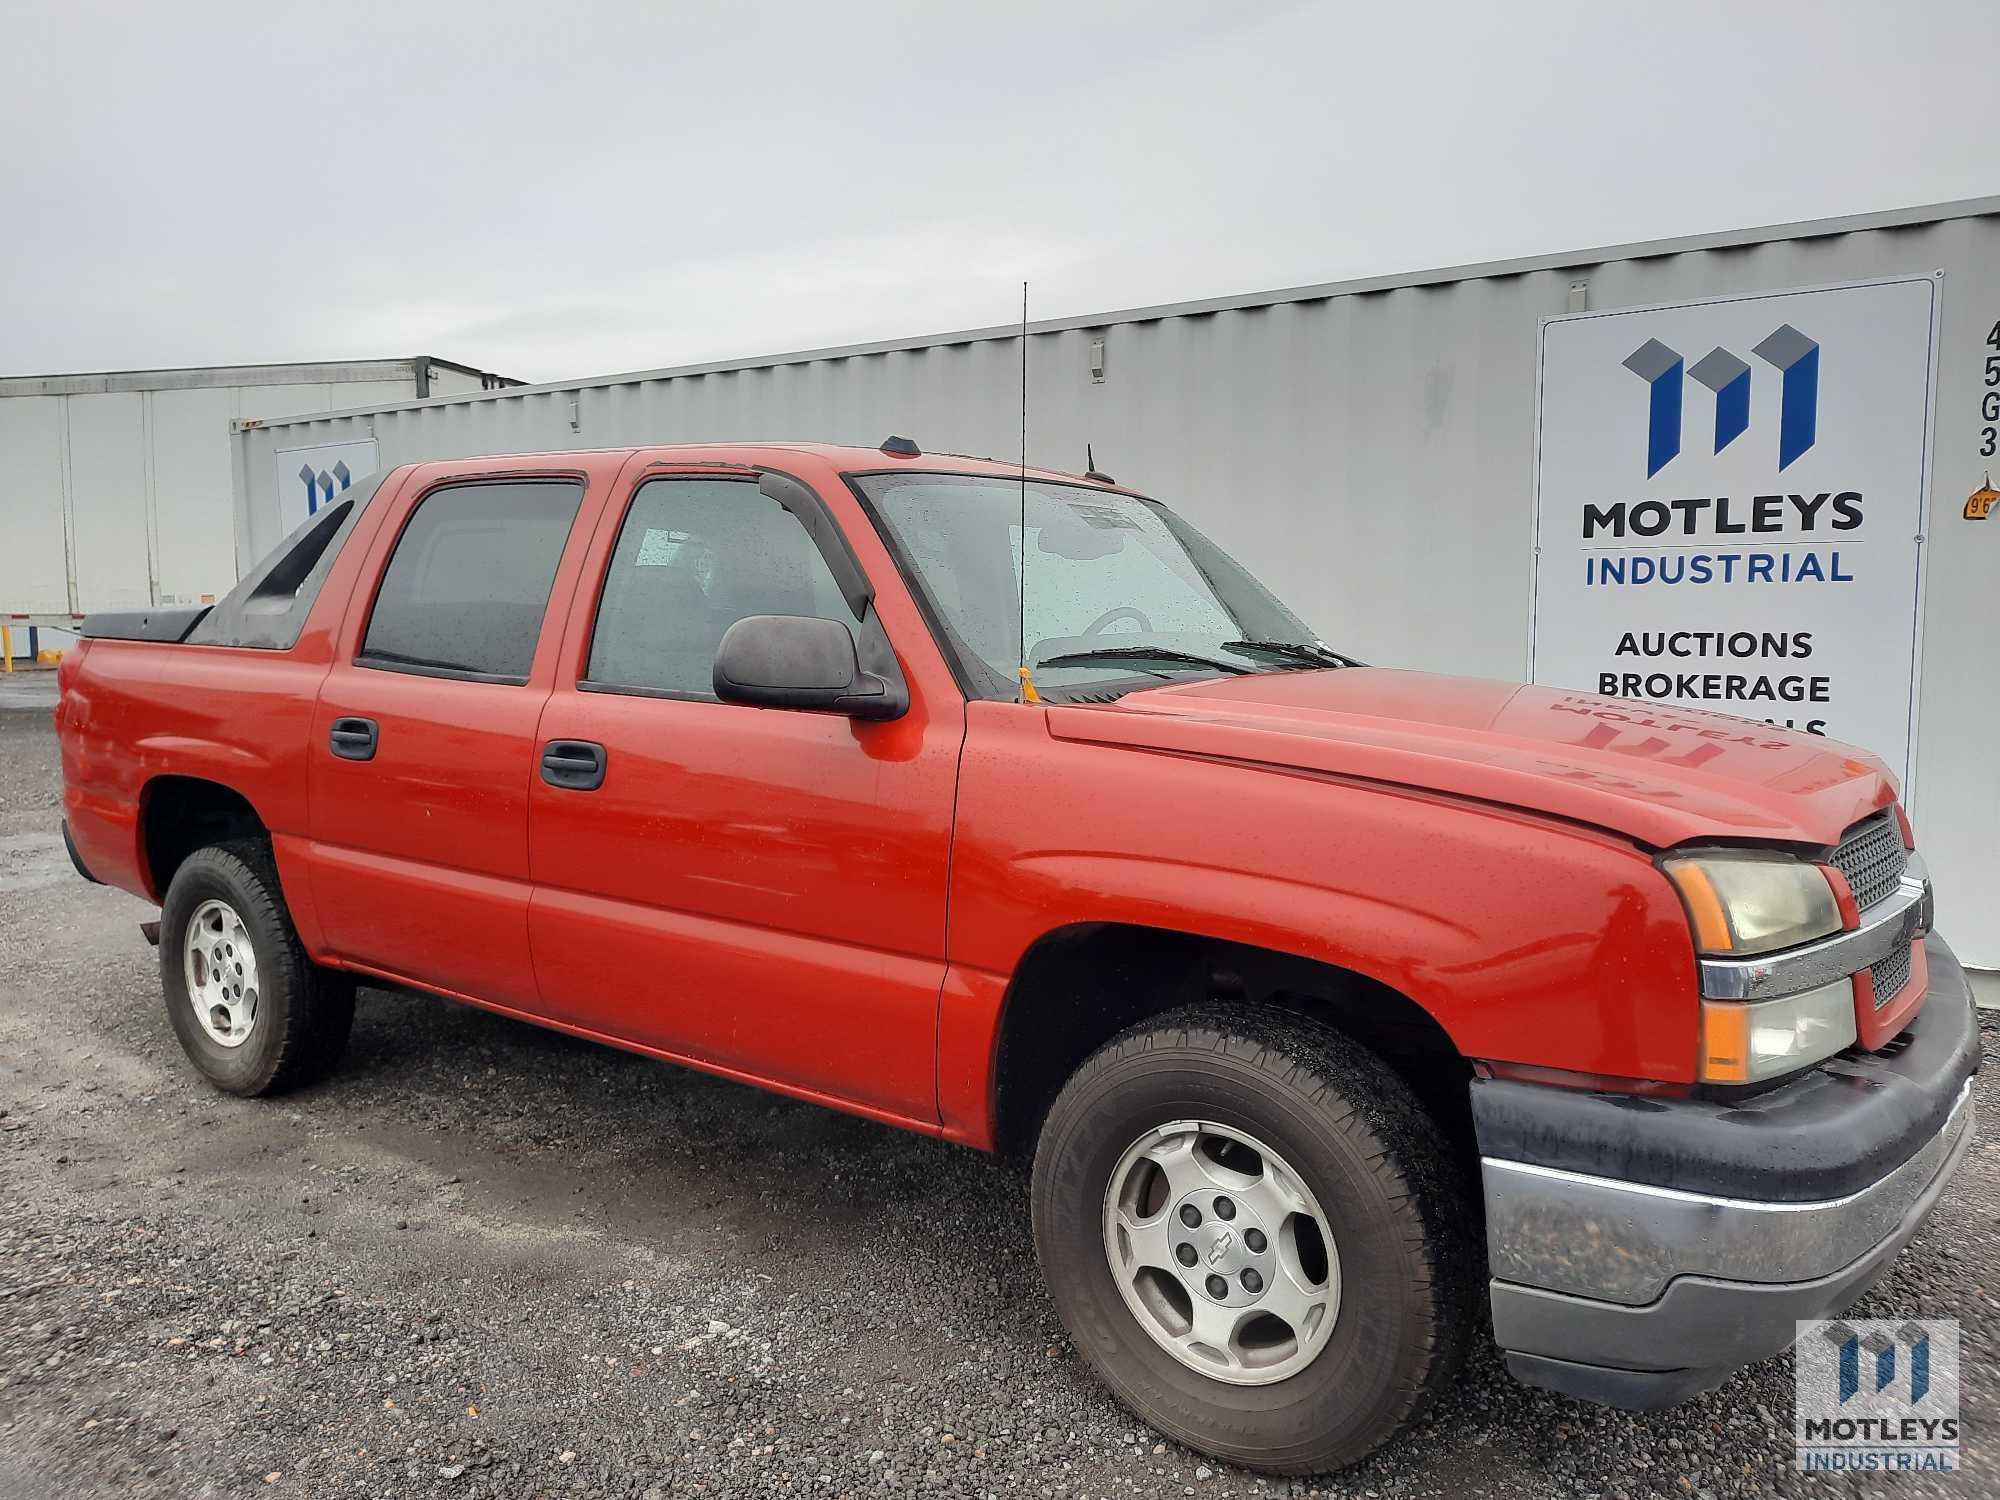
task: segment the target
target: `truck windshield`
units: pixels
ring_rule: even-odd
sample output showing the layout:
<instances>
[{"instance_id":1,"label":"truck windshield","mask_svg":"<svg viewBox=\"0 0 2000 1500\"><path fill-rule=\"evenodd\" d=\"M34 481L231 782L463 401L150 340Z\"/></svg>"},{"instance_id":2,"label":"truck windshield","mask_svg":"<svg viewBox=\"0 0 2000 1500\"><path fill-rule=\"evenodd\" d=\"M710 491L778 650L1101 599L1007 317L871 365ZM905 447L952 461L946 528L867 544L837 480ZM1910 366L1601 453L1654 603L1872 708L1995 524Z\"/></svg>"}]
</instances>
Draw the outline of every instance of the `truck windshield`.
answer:
<instances>
[{"instance_id":1,"label":"truck windshield","mask_svg":"<svg viewBox=\"0 0 2000 1500\"><path fill-rule=\"evenodd\" d=\"M1013 698L1023 651L1042 694L1059 697L1206 676L1346 664L1260 583L1196 530L1156 502L1087 486L1032 481L1026 486L1024 547L1022 487L1015 479L908 472L855 479L982 697Z\"/></svg>"}]
</instances>

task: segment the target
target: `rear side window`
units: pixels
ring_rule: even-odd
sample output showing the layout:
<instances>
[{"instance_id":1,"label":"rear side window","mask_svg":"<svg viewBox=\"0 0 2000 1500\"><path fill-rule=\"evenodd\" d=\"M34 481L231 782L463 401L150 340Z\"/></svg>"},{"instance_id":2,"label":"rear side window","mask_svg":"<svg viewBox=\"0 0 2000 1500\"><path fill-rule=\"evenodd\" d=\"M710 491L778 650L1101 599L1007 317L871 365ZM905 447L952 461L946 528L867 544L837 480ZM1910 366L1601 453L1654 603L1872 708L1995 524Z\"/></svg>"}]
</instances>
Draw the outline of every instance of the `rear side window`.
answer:
<instances>
[{"instance_id":1,"label":"rear side window","mask_svg":"<svg viewBox=\"0 0 2000 1500\"><path fill-rule=\"evenodd\" d=\"M302 522L206 615L186 638L191 643L289 651L295 644L338 554L387 476L379 472L355 482L339 501Z\"/></svg>"},{"instance_id":2,"label":"rear side window","mask_svg":"<svg viewBox=\"0 0 2000 1500\"><path fill-rule=\"evenodd\" d=\"M397 542L375 603L359 660L365 666L518 683L527 681L560 556L580 505L582 485L571 482L516 482L451 486L431 493L418 504Z\"/></svg>"},{"instance_id":3,"label":"rear side window","mask_svg":"<svg viewBox=\"0 0 2000 1500\"><path fill-rule=\"evenodd\" d=\"M631 501L604 583L591 648L587 684L595 688L712 700L714 664L723 633L741 617L767 614L816 616L852 626L852 616L819 550L798 519L748 481L670 477L646 482Z\"/></svg>"}]
</instances>

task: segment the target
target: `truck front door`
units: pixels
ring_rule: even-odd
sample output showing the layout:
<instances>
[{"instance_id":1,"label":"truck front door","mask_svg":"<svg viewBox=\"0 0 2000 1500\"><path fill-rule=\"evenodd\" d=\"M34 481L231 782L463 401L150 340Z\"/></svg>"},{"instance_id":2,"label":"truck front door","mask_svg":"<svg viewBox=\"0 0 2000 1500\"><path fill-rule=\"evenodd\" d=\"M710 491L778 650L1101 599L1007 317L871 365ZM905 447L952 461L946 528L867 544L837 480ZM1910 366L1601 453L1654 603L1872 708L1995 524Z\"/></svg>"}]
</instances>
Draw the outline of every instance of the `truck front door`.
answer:
<instances>
[{"instance_id":1,"label":"truck front door","mask_svg":"<svg viewBox=\"0 0 2000 1500\"><path fill-rule=\"evenodd\" d=\"M589 551L539 738L542 769L530 791L531 940L545 1008L553 1019L803 1093L916 1123L935 1123L935 1032L942 973L951 814L964 707L939 660L902 648L912 705L899 720L869 724L830 714L722 704L711 689L716 647L728 626L748 614L811 615L856 624L820 552L799 519L759 492L755 473L649 469L641 458L614 494ZM888 635L922 628L900 589Z\"/></svg>"}]
</instances>

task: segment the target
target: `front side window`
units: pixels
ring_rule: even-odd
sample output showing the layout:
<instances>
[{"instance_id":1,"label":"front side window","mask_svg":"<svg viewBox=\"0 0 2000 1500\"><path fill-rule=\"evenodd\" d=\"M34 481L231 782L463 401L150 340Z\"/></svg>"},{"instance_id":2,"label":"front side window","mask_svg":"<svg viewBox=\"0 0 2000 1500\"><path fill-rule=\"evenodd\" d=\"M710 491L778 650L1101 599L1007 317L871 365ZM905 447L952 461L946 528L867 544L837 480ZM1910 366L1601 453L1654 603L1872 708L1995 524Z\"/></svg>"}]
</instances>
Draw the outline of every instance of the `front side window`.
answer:
<instances>
[{"instance_id":1,"label":"front side window","mask_svg":"<svg viewBox=\"0 0 2000 1500\"><path fill-rule=\"evenodd\" d=\"M397 542L374 605L359 661L367 666L524 683L528 678L559 560L581 502L583 487L572 481L453 485L430 493L419 502Z\"/></svg>"},{"instance_id":2,"label":"front side window","mask_svg":"<svg viewBox=\"0 0 2000 1500\"><path fill-rule=\"evenodd\" d=\"M853 625L853 619L818 548L796 518L746 479L664 478L644 482L631 502L607 571L592 638L587 681L592 687L713 700L713 668L722 636L735 621L751 615L806 615Z\"/></svg>"},{"instance_id":3,"label":"front side window","mask_svg":"<svg viewBox=\"0 0 2000 1500\"><path fill-rule=\"evenodd\" d=\"M1013 697L1018 666L1025 660L1044 694L1190 676L1343 664L1304 624L1239 565L1165 507L1137 497L1080 486L1029 482L1024 489L1018 481L988 477L914 473L864 476L855 480L915 577L978 692L989 697Z\"/></svg>"}]
</instances>

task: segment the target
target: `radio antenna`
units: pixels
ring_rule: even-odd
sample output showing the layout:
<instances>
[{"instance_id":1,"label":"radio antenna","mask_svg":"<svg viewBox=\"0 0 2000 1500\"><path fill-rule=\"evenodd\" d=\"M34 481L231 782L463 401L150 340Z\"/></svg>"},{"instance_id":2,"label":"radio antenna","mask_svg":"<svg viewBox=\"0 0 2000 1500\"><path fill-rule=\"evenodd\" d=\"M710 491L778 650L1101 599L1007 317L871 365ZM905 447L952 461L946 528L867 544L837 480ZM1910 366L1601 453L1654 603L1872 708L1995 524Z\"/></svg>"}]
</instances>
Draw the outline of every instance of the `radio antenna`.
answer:
<instances>
[{"instance_id":1,"label":"radio antenna","mask_svg":"<svg viewBox=\"0 0 2000 1500\"><path fill-rule=\"evenodd\" d=\"M1032 704L1040 702L1027 657L1027 631L1025 607L1028 548L1026 520L1026 454L1028 411L1028 283L1024 279L1022 287L1020 337L1019 518L1020 557L1019 570L1019 624L1020 628L1018 676L1021 702Z\"/></svg>"}]
</instances>

